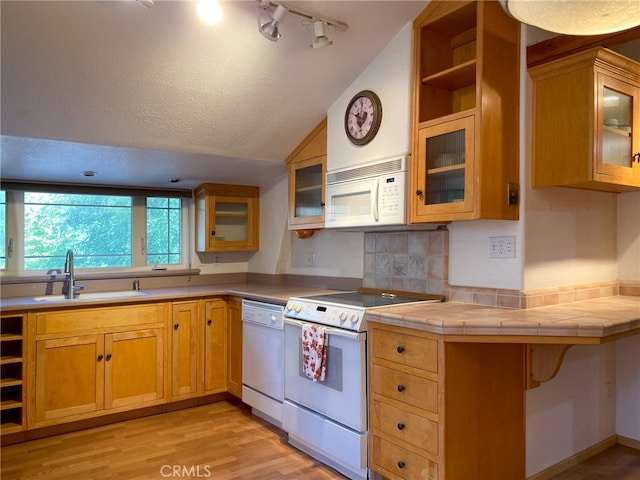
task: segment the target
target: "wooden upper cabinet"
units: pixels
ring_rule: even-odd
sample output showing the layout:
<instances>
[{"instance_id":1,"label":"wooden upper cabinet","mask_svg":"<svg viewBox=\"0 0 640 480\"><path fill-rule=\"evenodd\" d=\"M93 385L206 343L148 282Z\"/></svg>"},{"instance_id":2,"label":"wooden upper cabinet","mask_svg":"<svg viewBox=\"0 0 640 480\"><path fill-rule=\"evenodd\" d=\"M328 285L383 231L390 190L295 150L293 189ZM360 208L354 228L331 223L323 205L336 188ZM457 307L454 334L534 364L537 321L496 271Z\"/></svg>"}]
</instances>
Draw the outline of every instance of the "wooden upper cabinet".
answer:
<instances>
[{"instance_id":1,"label":"wooden upper cabinet","mask_svg":"<svg viewBox=\"0 0 640 480\"><path fill-rule=\"evenodd\" d=\"M293 230L299 230L324 228L326 160L327 154L327 119L325 118L301 143L286 159L289 170L289 201L288 229Z\"/></svg>"},{"instance_id":2,"label":"wooden upper cabinet","mask_svg":"<svg viewBox=\"0 0 640 480\"><path fill-rule=\"evenodd\" d=\"M534 187L555 185L616 192L632 191L640 189L640 64L614 52L600 47L592 49L534 67L529 70L533 83L533 137L532 182Z\"/></svg>"},{"instance_id":3,"label":"wooden upper cabinet","mask_svg":"<svg viewBox=\"0 0 640 480\"><path fill-rule=\"evenodd\" d=\"M414 21L414 92L412 166L410 197L410 219L412 223L429 222L444 222L469 219L518 219L519 55L520 24L507 15L497 1L447 1L433 0Z\"/></svg>"},{"instance_id":4,"label":"wooden upper cabinet","mask_svg":"<svg viewBox=\"0 0 640 480\"><path fill-rule=\"evenodd\" d=\"M218 184L203 184L195 190L196 218L196 251L200 252L215 251L232 251L259 250L259 187L255 186L228 185Z\"/></svg>"}]
</instances>

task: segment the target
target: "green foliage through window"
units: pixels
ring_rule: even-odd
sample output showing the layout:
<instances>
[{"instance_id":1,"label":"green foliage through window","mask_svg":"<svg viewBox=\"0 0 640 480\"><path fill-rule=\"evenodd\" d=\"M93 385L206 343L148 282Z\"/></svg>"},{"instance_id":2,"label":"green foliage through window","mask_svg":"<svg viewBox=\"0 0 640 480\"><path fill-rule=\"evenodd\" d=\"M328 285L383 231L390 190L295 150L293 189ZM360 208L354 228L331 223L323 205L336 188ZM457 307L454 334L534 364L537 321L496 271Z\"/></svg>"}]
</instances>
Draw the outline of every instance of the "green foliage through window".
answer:
<instances>
[{"instance_id":1,"label":"green foliage through window","mask_svg":"<svg viewBox=\"0 0 640 480\"><path fill-rule=\"evenodd\" d=\"M6 231L6 192L0 190L0 249L0 269L6 269L6 238L7 240Z\"/></svg>"},{"instance_id":2,"label":"green foliage through window","mask_svg":"<svg viewBox=\"0 0 640 480\"><path fill-rule=\"evenodd\" d=\"M70 249L74 252L75 268L126 268L134 266L181 263L182 230L181 199L148 197L145 204L141 200L128 196L66 194L24 192L24 270L61 270L64 266L66 252ZM134 222L145 222L146 244L141 252L137 237L133 242ZM6 224L4 191L2 195L0 206L0 234L4 243ZM137 205L146 205L145 213ZM4 255L2 268L7 268ZM15 238L16 232L8 236Z\"/></svg>"},{"instance_id":3,"label":"green foliage through window","mask_svg":"<svg viewBox=\"0 0 640 480\"><path fill-rule=\"evenodd\" d=\"M43 270L58 269L64 266L65 253L69 249L74 250L75 268L131 267L132 261L131 251L132 247L132 197L97 195L56 194L24 192L24 220L25 230L24 253L24 270Z\"/></svg>"},{"instance_id":4,"label":"green foliage through window","mask_svg":"<svg viewBox=\"0 0 640 480\"><path fill-rule=\"evenodd\" d=\"M181 262L181 232L180 228L181 220L181 200L178 198L166 198L148 197L147 202L147 264L151 265L156 264L173 264Z\"/></svg>"}]
</instances>

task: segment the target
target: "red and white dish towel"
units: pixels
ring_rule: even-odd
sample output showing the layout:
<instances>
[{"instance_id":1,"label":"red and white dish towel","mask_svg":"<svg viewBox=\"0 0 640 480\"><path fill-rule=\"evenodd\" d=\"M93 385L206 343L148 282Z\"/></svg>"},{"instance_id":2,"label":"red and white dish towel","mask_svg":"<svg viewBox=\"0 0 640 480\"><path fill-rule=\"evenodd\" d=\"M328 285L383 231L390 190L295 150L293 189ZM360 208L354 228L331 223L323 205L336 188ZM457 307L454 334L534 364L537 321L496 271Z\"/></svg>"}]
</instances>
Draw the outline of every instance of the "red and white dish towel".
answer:
<instances>
[{"instance_id":1,"label":"red and white dish towel","mask_svg":"<svg viewBox=\"0 0 640 480\"><path fill-rule=\"evenodd\" d=\"M304 374L315 382L325 380L327 357L327 350L328 336L324 327L312 324L302 324L303 369Z\"/></svg>"}]
</instances>

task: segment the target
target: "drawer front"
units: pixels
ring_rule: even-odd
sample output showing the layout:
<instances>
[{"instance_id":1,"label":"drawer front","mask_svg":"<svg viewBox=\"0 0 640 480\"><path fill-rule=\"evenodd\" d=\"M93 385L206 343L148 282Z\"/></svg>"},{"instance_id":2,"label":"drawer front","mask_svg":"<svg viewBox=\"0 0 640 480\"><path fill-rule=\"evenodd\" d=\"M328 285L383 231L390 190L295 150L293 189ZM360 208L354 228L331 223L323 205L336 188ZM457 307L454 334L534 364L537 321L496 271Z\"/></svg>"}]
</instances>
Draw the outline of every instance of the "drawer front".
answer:
<instances>
[{"instance_id":1,"label":"drawer front","mask_svg":"<svg viewBox=\"0 0 640 480\"><path fill-rule=\"evenodd\" d=\"M371 430L375 433L381 433L415 446L427 452L438 455L438 425L436 422L375 400L372 402L371 421Z\"/></svg>"},{"instance_id":2,"label":"drawer front","mask_svg":"<svg viewBox=\"0 0 640 480\"><path fill-rule=\"evenodd\" d=\"M95 308L39 313L35 314L36 322L36 330L38 335L72 332L124 326L135 326L161 323L165 321L164 312L164 304L154 304L150 305L132 305L116 307Z\"/></svg>"},{"instance_id":3,"label":"drawer front","mask_svg":"<svg viewBox=\"0 0 640 480\"><path fill-rule=\"evenodd\" d=\"M438 369L438 344L436 340L421 337L412 335L373 328L372 352L373 356L398 363L404 365L437 373Z\"/></svg>"},{"instance_id":4,"label":"drawer front","mask_svg":"<svg viewBox=\"0 0 640 480\"><path fill-rule=\"evenodd\" d=\"M438 386L437 382L374 364L372 374L372 391L379 394L434 413L438 413Z\"/></svg>"},{"instance_id":5,"label":"drawer front","mask_svg":"<svg viewBox=\"0 0 640 480\"><path fill-rule=\"evenodd\" d=\"M384 474L393 478L412 480L438 480L438 464L418 455L412 453L392 443L373 435L371 443L372 450L371 452L374 471L378 467L384 470Z\"/></svg>"}]
</instances>

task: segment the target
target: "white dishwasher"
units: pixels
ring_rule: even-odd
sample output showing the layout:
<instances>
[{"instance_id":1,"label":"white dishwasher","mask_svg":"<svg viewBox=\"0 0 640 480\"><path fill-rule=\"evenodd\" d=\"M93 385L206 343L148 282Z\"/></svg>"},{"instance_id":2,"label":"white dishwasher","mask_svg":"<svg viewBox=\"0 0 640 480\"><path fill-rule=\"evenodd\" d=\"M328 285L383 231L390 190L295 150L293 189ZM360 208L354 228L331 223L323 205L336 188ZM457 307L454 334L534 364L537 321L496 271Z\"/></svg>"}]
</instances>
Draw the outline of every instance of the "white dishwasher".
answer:
<instances>
[{"instance_id":1,"label":"white dishwasher","mask_svg":"<svg viewBox=\"0 0 640 480\"><path fill-rule=\"evenodd\" d=\"M284 329L283 314L284 306L245 299L242 303L243 339L242 355L243 377L242 401L252 407L252 413L281 428L282 424L282 407L284 399Z\"/></svg>"}]
</instances>

